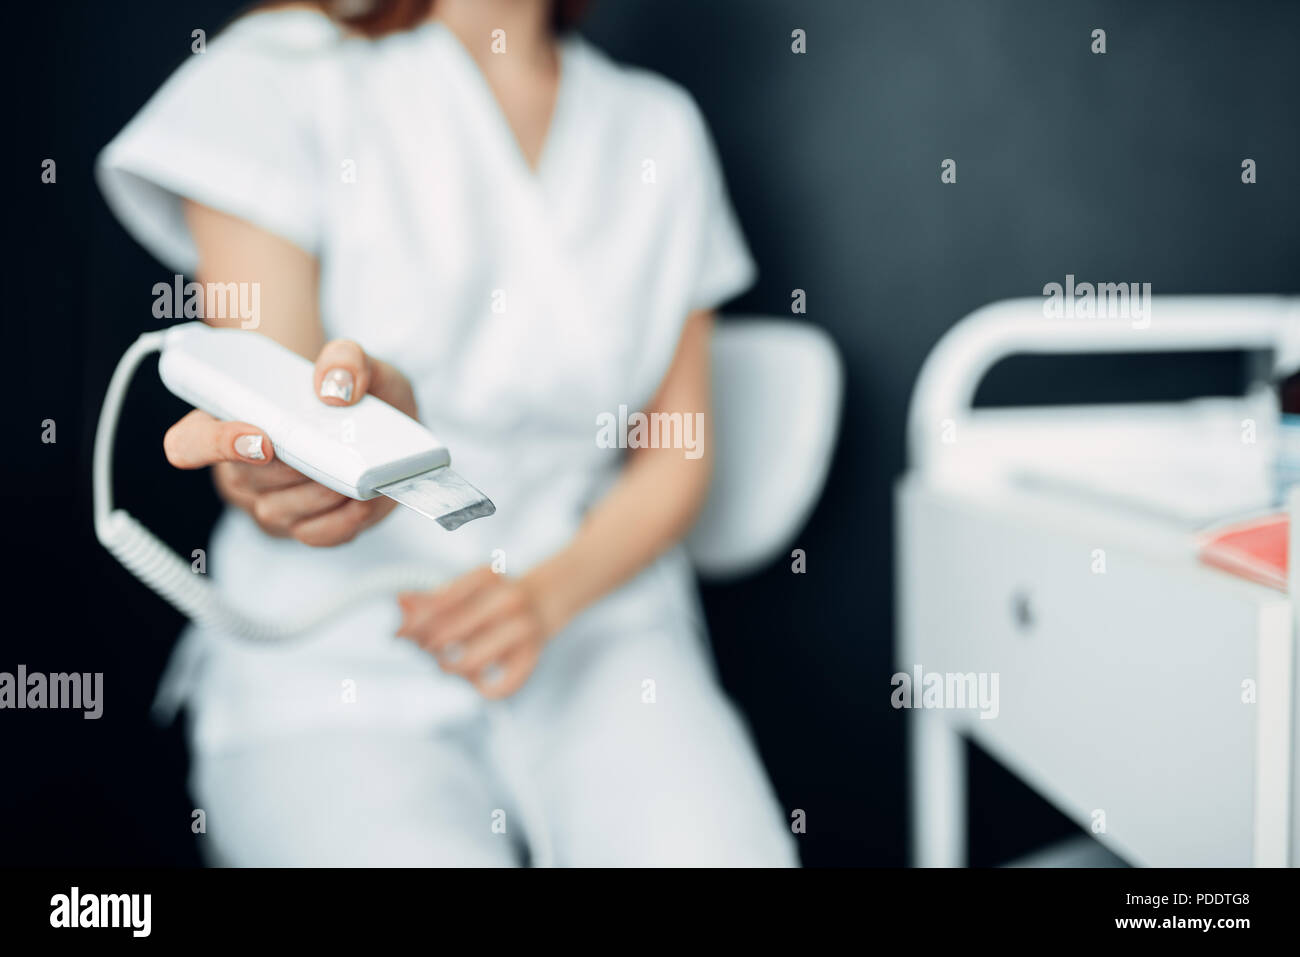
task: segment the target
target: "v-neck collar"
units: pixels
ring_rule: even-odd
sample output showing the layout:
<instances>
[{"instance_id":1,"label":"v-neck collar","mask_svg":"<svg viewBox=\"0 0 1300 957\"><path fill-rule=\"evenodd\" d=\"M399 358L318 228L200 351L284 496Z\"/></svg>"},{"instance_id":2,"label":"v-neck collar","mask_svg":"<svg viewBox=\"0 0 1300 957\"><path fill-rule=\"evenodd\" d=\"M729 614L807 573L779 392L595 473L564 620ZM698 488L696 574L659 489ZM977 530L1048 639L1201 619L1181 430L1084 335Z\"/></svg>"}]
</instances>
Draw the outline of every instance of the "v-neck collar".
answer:
<instances>
[{"instance_id":1,"label":"v-neck collar","mask_svg":"<svg viewBox=\"0 0 1300 957\"><path fill-rule=\"evenodd\" d=\"M436 18L426 21L423 26L449 49L453 57L460 60L469 85L477 89L477 94L503 139L508 143L512 161L529 180L540 183L544 178L562 132L574 81L574 73L582 40L572 32L556 39L558 73L555 97L535 167L530 163L518 137L500 102L477 61L453 30Z\"/></svg>"}]
</instances>

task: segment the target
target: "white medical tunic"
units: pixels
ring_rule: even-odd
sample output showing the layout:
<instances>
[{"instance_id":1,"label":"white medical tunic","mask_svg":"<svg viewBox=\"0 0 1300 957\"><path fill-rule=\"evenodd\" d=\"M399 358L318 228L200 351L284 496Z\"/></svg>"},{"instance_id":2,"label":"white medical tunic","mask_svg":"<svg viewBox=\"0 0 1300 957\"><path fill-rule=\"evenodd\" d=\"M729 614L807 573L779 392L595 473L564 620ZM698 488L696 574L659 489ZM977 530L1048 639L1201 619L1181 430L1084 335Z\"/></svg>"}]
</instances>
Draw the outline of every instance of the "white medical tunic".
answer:
<instances>
[{"instance_id":1,"label":"white medical tunic","mask_svg":"<svg viewBox=\"0 0 1300 957\"><path fill-rule=\"evenodd\" d=\"M223 516L209 550L209 574L232 602L267 616L286 614L321 602L360 573L391 563L425 563L445 581L494 560L516 575L564 546L619 467L619 452L597 444L597 416L645 406L666 373L687 313L716 306L747 287L755 271L731 209L706 128L687 93L656 75L616 65L579 37L562 40L558 98L539 167L530 168L477 64L449 30L435 21L376 41L347 35L314 11L258 13L236 22L180 68L103 152L97 172L103 191L125 226L170 269L193 275L198 255L182 216L182 197L228 213L290 241L319 258L321 316L327 338L348 337L405 372L414 386L422 420L450 447L456 469L495 500L497 514L449 533L404 508L342 547L318 549L266 536L238 509ZM175 658L170 690L190 706L192 743L202 751L244 746L259 738L334 727L427 728L483 707L470 685L442 673L427 653L392 635L400 619L395 602L384 599L357 607L309 639L284 647L259 647L191 628ZM678 550L582 615L549 648L521 700L550 693L545 683L580 681L582 661L545 663L587 633L615 643L621 636L658 630L703 639L688 565Z\"/></svg>"}]
</instances>

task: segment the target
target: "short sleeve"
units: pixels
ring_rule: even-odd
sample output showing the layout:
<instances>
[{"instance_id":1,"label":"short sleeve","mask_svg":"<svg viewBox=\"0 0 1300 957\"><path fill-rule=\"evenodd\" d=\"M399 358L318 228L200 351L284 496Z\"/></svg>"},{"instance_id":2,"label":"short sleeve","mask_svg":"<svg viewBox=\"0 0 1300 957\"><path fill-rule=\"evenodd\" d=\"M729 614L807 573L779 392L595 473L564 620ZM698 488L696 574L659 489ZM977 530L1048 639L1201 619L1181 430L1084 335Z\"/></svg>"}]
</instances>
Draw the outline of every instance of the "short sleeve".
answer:
<instances>
[{"instance_id":1,"label":"short sleeve","mask_svg":"<svg viewBox=\"0 0 1300 957\"><path fill-rule=\"evenodd\" d=\"M312 122L312 78L336 33L328 19L306 10L255 14L233 24L177 70L99 156L96 169L98 183L112 211L143 246L169 267L192 275L198 255L183 216L182 199L189 199L244 220L315 254L320 230L318 162Z\"/></svg>"},{"instance_id":2,"label":"short sleeve","mask_svg":"<svg viewBox=\"0 0 1300 957\"><path fill-rule=\"evenodd\" d=\"M756 279L756 268L728 195L724 177L712 138L702 116L692 101L689 108L692 152L699 189L697 228L700 232L696 246L699 252L688 305L692 311L714 309L748 289Z\"/></svg>"}]
</instances>

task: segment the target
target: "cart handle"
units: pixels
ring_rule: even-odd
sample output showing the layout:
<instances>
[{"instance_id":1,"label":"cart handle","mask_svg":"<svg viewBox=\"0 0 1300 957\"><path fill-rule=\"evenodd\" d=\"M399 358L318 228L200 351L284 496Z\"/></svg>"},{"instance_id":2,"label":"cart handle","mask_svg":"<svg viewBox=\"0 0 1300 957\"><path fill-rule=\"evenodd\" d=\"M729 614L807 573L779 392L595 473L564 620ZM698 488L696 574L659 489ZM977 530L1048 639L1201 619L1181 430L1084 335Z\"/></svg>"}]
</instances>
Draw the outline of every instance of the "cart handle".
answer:
<instances>
[{"instance_id":1,"label":"cart handle","mask_svg":"<svg viewBox=\"0 0 1300 957\"><path fill-rule=\"evenodd\" d=\"M909 407L908 432L909 459L914 467L924 468L937 455L944 427L960 429L970 416L977 386L993 365L1012 354L1116 353L1247 350L1254 351L1277 350L1288 327L1291 335L1300 335L1300 297L1265 295L1211 296L1150 296L1145 318L1046 318L1043 296L996 301L972 312L947 331L930 352L920 370Z\"/></svg>"}]
</instances>

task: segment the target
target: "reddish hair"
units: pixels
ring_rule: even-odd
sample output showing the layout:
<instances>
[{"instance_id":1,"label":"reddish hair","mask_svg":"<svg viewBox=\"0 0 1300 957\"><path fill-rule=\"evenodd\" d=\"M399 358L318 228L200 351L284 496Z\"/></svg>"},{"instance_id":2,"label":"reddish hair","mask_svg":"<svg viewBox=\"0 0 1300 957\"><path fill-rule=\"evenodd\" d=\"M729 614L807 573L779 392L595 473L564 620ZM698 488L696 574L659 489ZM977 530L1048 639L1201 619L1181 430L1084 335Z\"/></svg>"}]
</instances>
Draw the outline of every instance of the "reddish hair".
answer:
<instances>
[{"instance_id":1,"label":"reddish hair","mask_svg":"<svg viewBox=\"0 0 1300 957\"><path fill-rule=\"evenodd\" d=\"M343 27L371 38L375 38L413 28L429 18L435 0L312 0L307 5L316 7ZM552 0L552 27L558 34L575 26L585 12L589 0ZM258 5L258 10L297 5L290 0L270 0Z\"/></svg>"}]
</instances>

